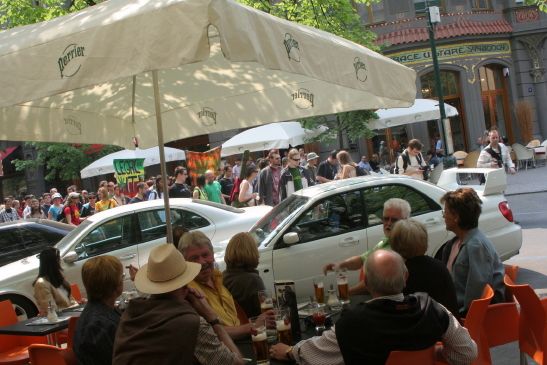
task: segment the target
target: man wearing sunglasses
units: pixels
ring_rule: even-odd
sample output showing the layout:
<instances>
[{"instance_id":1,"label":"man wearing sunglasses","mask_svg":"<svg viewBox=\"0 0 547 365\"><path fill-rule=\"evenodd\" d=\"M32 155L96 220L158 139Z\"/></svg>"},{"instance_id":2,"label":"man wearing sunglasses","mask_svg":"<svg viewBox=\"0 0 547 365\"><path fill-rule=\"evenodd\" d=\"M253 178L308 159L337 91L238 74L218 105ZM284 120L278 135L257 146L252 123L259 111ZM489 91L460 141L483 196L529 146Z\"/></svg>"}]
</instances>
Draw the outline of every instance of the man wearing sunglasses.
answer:
<instances>
[{"instance_id":1,"label":"man wearing sunglasses","mask_svg":"<svg viewBox=\"0 0 547 365\"><path fill-rule=\"evenodd\" d=\"M376 250L381 249L391 249L389 241L393 225L398 221L403 219L407 219L410 217L411 209L409 203L405 200L397 198L390 198L384 204L383 215L382 219L383 223L384 238L375 246L371 249L368 250L360 256L353 256L343 261L336 263L331 263L327 264L322 268L325 275L329 271L333 271L341 269L354 270L360 270L363 266L370 254ZM361 282L349 290L351 295L362 293L365 287L363 282Z\"/></svg>"},{"instance_id":2,"label":"man wearing sunglasses","mask_svg":"<svg viewBox=\"0 0 547 365\"><path fill-rule=\"evenodd\" d=\"M300 165L300 152L296 149L291 149L288 153L288 166L281 171L281 177L279 182L280 200L282 201L294 192L310 186L314 186L314 182L309 171Z\"/></svg>"}]
</instances>

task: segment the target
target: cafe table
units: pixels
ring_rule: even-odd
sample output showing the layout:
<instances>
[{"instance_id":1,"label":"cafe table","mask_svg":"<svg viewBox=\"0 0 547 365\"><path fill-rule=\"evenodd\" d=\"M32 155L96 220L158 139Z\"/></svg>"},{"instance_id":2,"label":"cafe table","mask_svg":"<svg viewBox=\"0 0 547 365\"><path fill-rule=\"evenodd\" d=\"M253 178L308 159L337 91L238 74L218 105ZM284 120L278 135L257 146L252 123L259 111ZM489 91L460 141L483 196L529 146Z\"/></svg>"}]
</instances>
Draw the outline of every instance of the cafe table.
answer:
<instances>
[{"instance_id":1,"label":"cafe table","mask_svg":"<svg viewBox=\"0 0 547 365\"><path fill-rule=\"evenodd\" d=\"M80 307L68 308L62 311L59 315L59 320L53 323L48 322L47 317L35 317L21 321L11 325L0 327L0 334L22 336L45 336L49 345L58 345L56 339L55 334L60 331L67 329L68 327L70 317L80 316L83 306L78 306Z\"/></svg>"}]
</instances>

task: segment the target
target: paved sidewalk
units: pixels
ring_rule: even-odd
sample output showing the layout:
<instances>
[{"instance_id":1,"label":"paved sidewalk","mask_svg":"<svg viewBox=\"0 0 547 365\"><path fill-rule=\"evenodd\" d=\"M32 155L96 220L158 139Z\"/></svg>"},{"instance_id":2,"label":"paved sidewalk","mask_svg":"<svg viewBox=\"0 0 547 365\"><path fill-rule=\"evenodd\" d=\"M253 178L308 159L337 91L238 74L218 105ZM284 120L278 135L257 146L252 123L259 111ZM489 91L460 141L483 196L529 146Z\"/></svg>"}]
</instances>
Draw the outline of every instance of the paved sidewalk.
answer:
<instances>
[{"instance_id":1,"label":"paved sidewalk","mask_svg":"<svg viewBox=\"0 0 547 365\"><path fill-rule=\"evenodd\" d=\"M544 192L547 192L547 166L541 165L535 168L528 168L528 170L521 169L514 175L507 175L507 188L505 192L506 196L521 194Z\"/></svg>"}]
</instances>

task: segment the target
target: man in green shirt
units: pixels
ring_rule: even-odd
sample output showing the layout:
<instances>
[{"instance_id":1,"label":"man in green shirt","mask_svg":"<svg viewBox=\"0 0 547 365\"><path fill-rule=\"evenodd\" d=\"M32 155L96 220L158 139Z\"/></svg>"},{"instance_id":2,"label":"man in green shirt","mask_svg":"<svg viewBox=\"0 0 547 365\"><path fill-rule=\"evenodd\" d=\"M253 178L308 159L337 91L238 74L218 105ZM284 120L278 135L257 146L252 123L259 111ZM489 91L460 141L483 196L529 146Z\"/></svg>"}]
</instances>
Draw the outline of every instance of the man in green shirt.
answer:
<instances>
[{"instance_id":1,"label":"man in green shirt","mask_svg":"<svg viewBox=\"0 0 547 365\"><path fill-rule=\"evenodd\" d=\"M226 204L225 200L222 194L221 187L220 183L216 180L213 171L209 170L205 171L206 183L204 187L207 194L208 200L214 202L219 203Z\"/></svg>"},{"instance_id":2,"label":"man in green shirt","mask_svg":"<svg viewBox=\"0 0 547 365\"><path fill-rule=\"evenodd\" d=\"M282 201L294 192L315 184L308 170L300 166L300 154L297 149L291 149L288 153L288 163L286 168L281 171L281 177L279 183L280 201Z\"/></svg>"},{"instance_id":3,"label":"man in green shirt","mask_svg":"<svg viewBox=\"0 0 547 365\"><path fill-rule=\"evenodd\" d=\"M370 254L376 250L381 249L391 249L389 242L389 239L393 225L398 221L403 219L407 219L410 217L411 209L409 203L405 200L397 198L390 198L384 204L383 215L382 219L383 223L383 229L385 237L377 244L373 248L368 250L359 256L353 256L343 261L336 263L329 263L322 268L325 275L329 271L333 271L341 269L354 270L360 270L363 266ZM365 289L364 282L361 281L360 283L350 289L350 294L361 294Z\"/></svg>"}]
</instances>

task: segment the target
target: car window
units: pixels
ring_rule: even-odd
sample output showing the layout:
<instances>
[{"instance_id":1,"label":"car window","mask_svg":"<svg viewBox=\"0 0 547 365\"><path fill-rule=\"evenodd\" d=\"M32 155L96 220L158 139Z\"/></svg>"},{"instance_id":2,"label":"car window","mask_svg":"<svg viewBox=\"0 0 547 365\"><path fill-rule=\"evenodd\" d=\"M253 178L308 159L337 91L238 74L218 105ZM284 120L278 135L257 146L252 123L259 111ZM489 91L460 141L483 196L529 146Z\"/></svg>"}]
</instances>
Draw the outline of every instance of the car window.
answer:
<instances>
[{"instance_id":1,"label":"car window","mask_svg":"<svg viewBox=\"0 0 547 365\"><path fill-rule=\"evenodd\" d=\"M304 243L364 228L363 217L363 203L360 191L353 191L332 196L324 199L318 202L298 217L297 219L285 233L294 232L299 234L299 243ZM276 249L285 247L284 242L278 242Z\"/></svg>"},{"instance_id":2,"label":"car window","mask_svg":"<svg viewBox=\"0 0 547 365\"><path fill-rule=\"evenodd\" d=\"M18 252L23 249L23 245L21 241L20 235L18 234L17 229L5 229L0 232L0 265L3 265L12 262L16 260L18 256Z\"/></svg>"},{"instance_id":3,"label":"car window","mask_svg":"<svg viewBox=\"0 0 547 365\"><path fill-rule=\"evenodd\" d=\"M62 236L51 233L47 230L40 227L36 227L34 231L27 228L21 228L20 232L25 248L32 251L39 250L49 246L52 246L58 242Z\"/></svg>"},{"instance_id":4,"label":"car window","mask_svg":"<svg viewBox=\"0 0 547 365\"><path fill-rule=\"evenodd\" d=\"M386 200L393 198L399 198L408 201L411 207L411 216L415 216L442 209L441 207L430 198L418 191L406 185L391 184L389 185L381 185L364 189L365 210L367 219L367 226L373 226L382 224L383 212L383 206Z\"/></svg>"},{"instance_id":5,"label":"car window","mask_svg":"<svg viewBox=\"0 0 547 365\"><path fill-rule=\"evenodd\" d=\"M157 210L153 210L141 212L138 213L138 217L141 234L141 241L146 242L157 239L166 237L165 209L159 209ZM200 215L196 213L180 209L171 209L172 225L175 226L181 226L191 230L205 227L211 224L209 221Z\"/></svg>"},{"instance_id":6,"label":"car window","mask_svg":"<svg viewBox=\"0 0 547 365\"><path fill-rule=\"evenodd\" d=\"M134 215L130 214L112 219L106 222L89 232L75 248L76 253L79 255L79 259L82 259L107 253L133 245L137 243L137 231L134 222Z\"/></svg>"}]
</instances>

